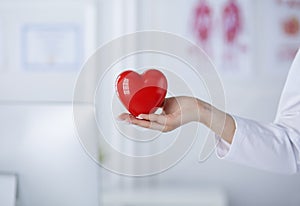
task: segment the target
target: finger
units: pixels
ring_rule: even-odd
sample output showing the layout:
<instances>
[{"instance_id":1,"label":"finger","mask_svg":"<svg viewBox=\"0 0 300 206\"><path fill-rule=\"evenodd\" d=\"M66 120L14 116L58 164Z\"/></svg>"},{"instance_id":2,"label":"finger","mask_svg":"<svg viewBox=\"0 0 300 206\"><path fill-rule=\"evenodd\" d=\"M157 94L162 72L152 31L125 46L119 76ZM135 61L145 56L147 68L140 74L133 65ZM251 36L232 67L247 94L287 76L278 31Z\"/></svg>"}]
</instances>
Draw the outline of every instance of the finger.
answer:
<instances>
[{"instance_id":1,"label":"finger","mask_svg":"<svg viewBox=\"0 0 300 206\"><path fill-rule=\"evenodd\" d=\"M167 121L167 117L166 115L152 114L140 114L139 116L140 118L145 119L152 122L156 122L160 124L165 125Z\"/></svg>"},{"instance_id":2,"label":"finger","mask_svg":"<svg viewBox=\"0 0 300 206\"><path fill-rule=\"evenodd\" d=\"M145 120L143 119L138 119L132 116L130 116L130 123L141 127L155 130L162 131L164 130L165 126L165 125L157 123L157 122Z\"/></svg>"},{"instance_id":3,"label":"finger","mask_svg":"<svg viewBox=\"0 0 300 206\"><path fill-rule=\"evenodd\" d=\"M119 120L123 120L123 121L130 118L130 114L126 113L123 113L119 115L118 118Z\"/></svg>"},{"instance_id":4,"label":"finger","mask_svg":"<svg viewBox=\"0 0 300 206\"><path fill-rule=\"evenodd\" d=\"M165 125L157 123L158 122L150 122L150 129L156 130L159 131L164 131L165 127Z\"/></svg>"},{"instance_id":5,"label":"finger","mask_svg":"<svg viewBox=\"0 0 300 206\"><path fill-rule=\"evenodd\" d=\"M129 116L129 123L133 124L146 128L150 128L150 121L145 120L141 119L138 119L132 116Z\"/></svg>"},{"instance_id":6,"label":"finger","mask_svg":"<svg viewBox=\"0 0 300 206\"><path fill-rule=\"evenodd\" d=\"M139 117L143 119L139 119L130 114L126 113L122 113L122 114L118 116L119 119L127 122L131 124L132 124L145 128L161 131L164 131L165 127L165 124L161 124L154 121L150 121L147 119L141 117ZM145 115L149 116L146 114L145 114Z\"/></svg>"}]
</instances>

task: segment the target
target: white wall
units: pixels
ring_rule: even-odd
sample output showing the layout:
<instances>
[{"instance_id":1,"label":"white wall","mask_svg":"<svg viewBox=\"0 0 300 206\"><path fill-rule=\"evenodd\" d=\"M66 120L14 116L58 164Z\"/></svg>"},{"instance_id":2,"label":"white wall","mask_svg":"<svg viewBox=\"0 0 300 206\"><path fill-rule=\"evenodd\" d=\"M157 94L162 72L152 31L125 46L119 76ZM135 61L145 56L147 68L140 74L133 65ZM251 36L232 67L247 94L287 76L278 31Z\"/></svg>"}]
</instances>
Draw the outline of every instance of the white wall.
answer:
<instances>
[{"instance_id":1,"label":"white wall","mask_svg":"<svg viewBox=\"0 0 300 206\"><path fill-rule=\"evenodd\" d=\"M299 205L300 175L286 176L273 174L219 160L214 157L201 165L197 161L200 146L197 142L187 157L174 167L160 175L142 178L133 178L115 175L98 168L84 152L80 145L74 132L71 105L70 103L74 81L77 73L67 74L29 75L18 75L19 67L15 65L14 59L10 60L13 66L4 69L12 70L14 74L6 77L7 84L1 86L0 91L15 102L2 102L0 108L0 171L16 173L19 178L18 202L20 206L53 205L97 205L98 193L109 187L113 190L117 189L148 188L187 188L197 190L209 187L222 187L229 196L229 203L234 206L271 205ZM97 27L97 32L91 34L93 38L99 41L93 46L97 47L125 33L129 33L138 30L161 30L171 32L185 36L189 38L187 20L191 7L195 1L171 0L101 0L92 4L100 10L97 14L98 23L93 27ZM286 73L279 75L269 75L269 68L264 68L262 52L257 50L252 76L241 79L231 76L222 76L227 100L227 110L231 113L264 121L271 121L274 117L281 90L283 86ZM79 13L79 17L70 10L66 11L77 20L86 25L81 18L83 14L81 7L84 1L65 1L62 7L74 6ZM16 84L21 80L27 93L19 92L23 89L18 90L10 86ZM13 56L20 52L15 44L9 53ZM266 40L257 35L257 45L261 44ZM11 26L11 31L5 31L8 35L16 35ZM51 19L56 16L52 13L47 13L46 17ZM23 102L17 100L32 100L36 101L29 103ZM261 2L257 0L255 5L258 9ZM17 6L19 1L13 1ZM22 13L22 7L17 11ZM38 1L31 1L33 5ZM62 1L55 1L57 5ZM13 36L9 38L13 42Z\"/></svg>"},{"instance_id":2,"label":"white wall","mask_svg":"<svg viewBox=\"0 0 300 206\"><path fill-rule=\"evenodd\" d=\"M47 206L60 205L75 205L79 206L86 205L98 205L98 183L97 179L98 167L87 155L82 148L74 130L72 112L72 107L68 105L35 105L0 105L0 111L1 115L0 120L1 127L0 136L0 171L3 172L16 174L18 178L17 199L17 205L24 206L36 206L43 205Z\"/></svg>"},{"instance_id":3,"label":"white wall","mask_svg":"<svg viewBox=\"0 0 300 206\"><path fill-rule=\"evenodd\" d=\"M112 188L123 187L135 187L139 188L147 187L188 188L198 189L213 186L224 188L229 197L229 203L234 206L271 205L275 206L286 205L300 205L300 199L298 193L300 186L300 175L287 176L274 174L246 167L229 162L219 160L215 157L202 164L197 163L197 159L200 147L199 143L196 143L192 150L186 158L173 168L157 176L136 179L113 175L111 182ZM237 75L221 76L226 94L227 106L227 111L233 114L255 119L259 121L272 121L275 116L277 106L284 83L288 69L280 74L274 74L270 72L272 68L265 68L264 59L266 54L258 48L264 47L265 37L258 32L253 35L256 48L254 51L254 61L250 76L245 76L241 77ZM135 2L137 6L137 26L136 30L160 30L175 33L190 38L187 22L187 18L189 18L191 7L196 1L180 1L142 0ZM264 25L261 25L260 17L264 16L266 12L260 8L260 1L252 1L256 10L254 18L259 21L254 26L256 31L260 31ZM107 32L113 30L114 24L108 17L102 26ZM113 5L106 2L102 1L104 7ZM123 34L119 31L112 35L113 37ZM134 29L126 29L126 33L134 32ZM127 13L126 7L123 8L123 15ZM108 41L110 36L106 36L104 41ZM104 171L104 175L108 175L108 172ZM115 3L120 1L112 1Z\"/></svg>"},{"instance_id":4,"label":"white wall","mask_svg":"<svg viewBox=\"0 0 300 206\"><path fill-rule=\"evenodd\" d=\"M0 27L3 44L4 63L0 70L0 169L0 173L16 174L18 178L17 193L17 206L59 205L63 206L68 205L98 205L98 177L99 167L90 159L81 146L76 134L73 122L72 105L72 100L74 85L80 68L70 71L29 71L23 68L21 63L21 34L22 26L26 24L50 24L73 23L78 25L82 32L82 52L85 58L94 50L96 37L94 16L96 7L92 1L9 1L1 0L0 5Z\"/></svg>"}]
</instances>

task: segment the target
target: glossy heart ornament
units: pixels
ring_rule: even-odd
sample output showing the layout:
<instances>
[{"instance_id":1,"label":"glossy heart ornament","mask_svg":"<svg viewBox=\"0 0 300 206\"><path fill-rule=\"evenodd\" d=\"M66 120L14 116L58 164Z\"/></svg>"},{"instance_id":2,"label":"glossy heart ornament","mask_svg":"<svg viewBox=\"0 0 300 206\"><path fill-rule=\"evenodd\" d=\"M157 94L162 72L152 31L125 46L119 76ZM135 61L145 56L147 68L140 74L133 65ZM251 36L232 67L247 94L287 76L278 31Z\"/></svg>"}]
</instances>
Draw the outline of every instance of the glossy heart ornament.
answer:
<instances>
[{"instance_id":1,"label":"glossy heart ornament","mask_svg":"<svg viewBox=\"0 0 300 206\"><path fill-rule=\"evenodd\" d=\"M163 73L159 71L154 69L150 69L141 74L139 74L136 72L129 70L122 72L117 78L115 87L120 100L127 109L132 115L137 116L140 114L145 114L154 113L157 108L162 106L167 92L167 80Z\"/></svg>"}]
</instances>

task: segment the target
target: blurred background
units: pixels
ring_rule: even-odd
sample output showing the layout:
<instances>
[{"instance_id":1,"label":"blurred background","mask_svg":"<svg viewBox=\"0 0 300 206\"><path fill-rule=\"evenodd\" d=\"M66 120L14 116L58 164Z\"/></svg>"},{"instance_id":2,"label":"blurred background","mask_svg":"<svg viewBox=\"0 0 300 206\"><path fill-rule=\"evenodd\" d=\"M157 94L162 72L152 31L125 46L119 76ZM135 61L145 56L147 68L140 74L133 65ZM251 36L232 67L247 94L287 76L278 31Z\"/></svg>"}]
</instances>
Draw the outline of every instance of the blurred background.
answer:
<instances>
[{"instance_id":1,"label":"blurred background","mask_svg":"<svg viewBox=\"0 0 300 206\"><path fill-rule=\"evenodd\" d=\"M99 167L85 152L78 140L73 122L72 105L72 98L75 82L81 67L92 53L102 45L122 35L142 30L154 30L170 32L182 36L204 49L213 61L222 81L226 95L226 112L261 121L272 121L275 117L278 101L290 66L300 44L300 0L110 0L0 0L0 206L45 206L118 205L122 206L165 205L257 206L268 205L276 206L285 205L300 205L300 175L289 176L274 174L242 166L217 159L214 155L205 163L199 164L197 160L201 144L196 142L189 154L178 164L165 172L155 176L135 178L117 175Z\"/></svg>"}]
</instances>

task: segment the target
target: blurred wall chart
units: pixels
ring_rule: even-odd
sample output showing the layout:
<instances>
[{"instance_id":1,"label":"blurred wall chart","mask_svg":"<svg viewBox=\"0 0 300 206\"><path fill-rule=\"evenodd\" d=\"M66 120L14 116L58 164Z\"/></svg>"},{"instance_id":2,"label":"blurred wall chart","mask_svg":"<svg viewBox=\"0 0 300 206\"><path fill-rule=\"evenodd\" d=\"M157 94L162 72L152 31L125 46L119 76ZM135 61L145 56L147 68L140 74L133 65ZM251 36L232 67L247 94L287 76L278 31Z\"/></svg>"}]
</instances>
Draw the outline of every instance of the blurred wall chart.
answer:
<instances>
[{"instance_id":1,"label":"blurred wall chart","mask_svg":"<svg viewBox=\"0 0 300 206\"><path fill-rule=\"evenodd\" d=\"M266 14L264 20L265 30L265 34L264 36L266 40L265 55L266 53L265 65L269 68L271 72L277 72L282 73L283 68L288 68L294 58L299 47L300 41L300 1L294 0L275 0L271 1L264 1L262 5L266 11Z\"/></svg>"},{"instance_id":2,"label":"blurred wall chart","mask_svg":"<svg viewBox=\"0 0 300 206\"><path fill-rule=\"evenodd\" d=\"M192 30L195 41L198 42L199 46L205 50L213 60L219 70L224 73L234 73L247 74L251 67L253 49L252 44L254 40L253 33L254 20L251 16L255 9L250 1L229 0L223 1L214 1L200 0L195 3L192 13Z\"/></svg>"}]
</instances>

